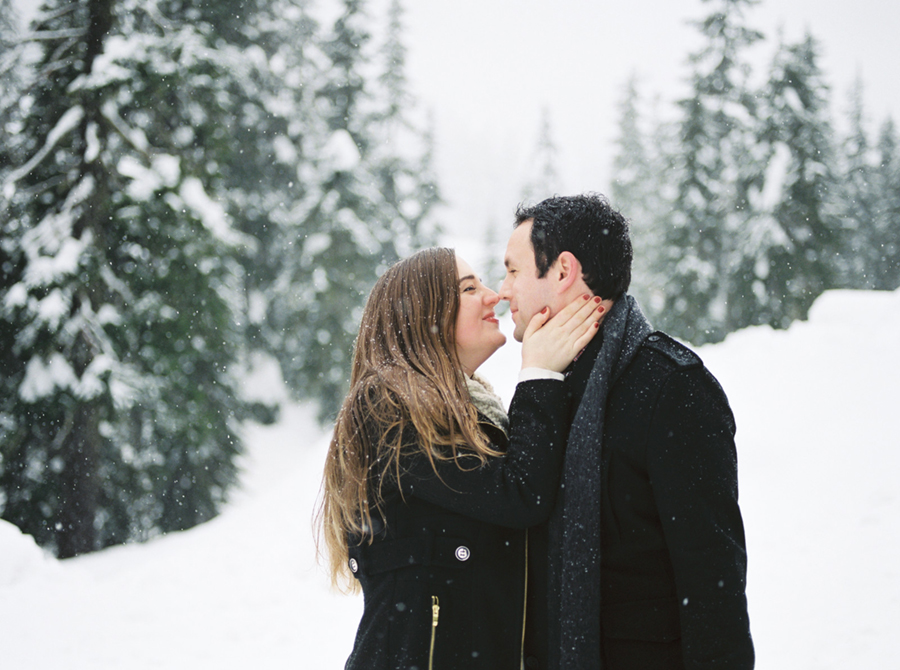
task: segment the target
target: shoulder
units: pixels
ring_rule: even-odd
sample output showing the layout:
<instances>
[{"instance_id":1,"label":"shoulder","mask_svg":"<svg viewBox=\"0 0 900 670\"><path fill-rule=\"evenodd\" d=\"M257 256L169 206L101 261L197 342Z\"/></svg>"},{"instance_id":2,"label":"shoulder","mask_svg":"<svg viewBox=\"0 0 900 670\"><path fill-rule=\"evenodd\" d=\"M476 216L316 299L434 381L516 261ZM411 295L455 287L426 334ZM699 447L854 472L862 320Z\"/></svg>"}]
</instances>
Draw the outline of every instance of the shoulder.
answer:
<instances>
[{"instance_id":1,"label":"shoulder","mask_svg":"<svg viewBox=\"0 0 900 670\"><path fill-rule=\"evenodd\" d=\"M663 332L658 331L652 333L645 339L633 360L616 385L631 389L637 393L646 394L649 388L669 389L674 393L685 392L688 387L692 388L703 387L718 394L723 392L719 384L705 366L700 356L690 348Z\"/></svg>"},{"instance_id":2,"label":"shoulder","mask_svg":"<svg viewBox=\"0 0 900 670\"><path fill-rule=\"evenodd\" d=\"M646 338L642 346L642 351L668 367L683 369L702 367L703 363L699 356L687 346L677 341L665 333L657 330Z\"/></svg>"},{"instance_id":3,"label":"shoulder","mask_svg":"<svg viewBox=\"0 0 900 670\"><path fill-rule=\"evenodd\" d=\"M642 346L641 356L646 360L653 360L647 367L650 378L657 380L661 392L656 402L665 404L672 403L681 413L691 407L703 407L702 412L714 411L724 417L734 432L734 419L726 393L719 382L706 367L699 355L687 346L677 341L663 332L655 332L648 336ZM645 384L649 378L644 377Z\"/></svg>"}]
</instances>

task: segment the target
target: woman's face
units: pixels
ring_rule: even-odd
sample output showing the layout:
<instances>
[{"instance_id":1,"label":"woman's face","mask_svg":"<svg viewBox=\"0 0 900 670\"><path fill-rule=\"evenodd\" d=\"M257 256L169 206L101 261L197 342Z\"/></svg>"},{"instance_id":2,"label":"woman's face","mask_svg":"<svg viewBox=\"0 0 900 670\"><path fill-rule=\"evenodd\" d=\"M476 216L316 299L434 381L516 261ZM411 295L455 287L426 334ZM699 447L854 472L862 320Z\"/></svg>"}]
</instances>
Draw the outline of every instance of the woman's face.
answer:
<instances>
[{"instance_id":1,"label":"woman's face","mask_svg":"<svg viewBox=\"0 0 900 670\"><path fill-rule=\"evenodd\" d=\"M506 338L499 328L499 322L494 313L494 307L499 301L498 294L484 285L465 261L457 257L460 299L455 333L457 353L466 374L470 375L501 346L506 342Z\"/></svg>"}]
</instances>

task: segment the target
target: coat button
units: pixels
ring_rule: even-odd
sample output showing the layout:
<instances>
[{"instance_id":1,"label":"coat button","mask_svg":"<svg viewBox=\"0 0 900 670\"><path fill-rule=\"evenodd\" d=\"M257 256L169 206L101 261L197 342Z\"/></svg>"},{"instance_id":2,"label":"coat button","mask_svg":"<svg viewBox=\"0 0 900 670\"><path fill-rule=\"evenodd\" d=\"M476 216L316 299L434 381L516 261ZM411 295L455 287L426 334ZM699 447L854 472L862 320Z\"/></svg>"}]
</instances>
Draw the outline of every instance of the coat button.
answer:
<instances>
[{"instance_id":1,"label":"coat button","mask_svg":"<svg viewBox=\"0 0 900 670\"><path fill-rule=\"evenodd\" d=\"M349 561L349 567L350 569L354 574L357 573L359 568L357 560L354 558L350 558Z\"/></svg>"},{"instance_id":2,"label":"coat button","mask_svg":"<svg viewBox=\"0 0 900 670\"><path fill-rule=\"evenodd\" d=\"M455 551L455 556L460 562L465 561L469 559L471 554L469 548L461 544Z\"/></svg>"},{"instance_id":3,"label":"coat button","mask_svg":"<svg viewBox=\"0 0 900 670\"><path fill-rule=\"evenodd\" d=\"M539 670L540 664L537 658L533 656L529 656L525 661L525 667L529 670Z\"/></svg>"},{"instance_id":4,"label":"coat button","mask_svg":"<svg viewBox=\"0 0 900 670\"><path fill-rule=\"evenodd\" d=\"M654 334L652 336L651 334L648 338L649 341L654 342L658 341L660 338L658 335Z\"/></svg>"}]
</instances>

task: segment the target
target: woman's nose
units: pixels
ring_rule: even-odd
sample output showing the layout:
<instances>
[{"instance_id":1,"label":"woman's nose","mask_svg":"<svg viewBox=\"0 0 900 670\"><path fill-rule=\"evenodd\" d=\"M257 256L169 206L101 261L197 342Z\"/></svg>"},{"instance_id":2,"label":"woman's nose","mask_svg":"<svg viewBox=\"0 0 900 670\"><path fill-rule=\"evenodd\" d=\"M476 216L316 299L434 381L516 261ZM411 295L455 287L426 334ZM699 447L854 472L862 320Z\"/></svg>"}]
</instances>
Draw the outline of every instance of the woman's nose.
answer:
<instances>
[{"instance_id":1,"label":"woman's nose","mask_svg":"<svg viewBox=\"0 0 900 670\"><path fill-rule=\"evenodd\" d=\"M498 293L490 289L486 289L484 301L484 304L488 306L493 306L499 303L500 299Z\"/></svg>"}]
</instances>

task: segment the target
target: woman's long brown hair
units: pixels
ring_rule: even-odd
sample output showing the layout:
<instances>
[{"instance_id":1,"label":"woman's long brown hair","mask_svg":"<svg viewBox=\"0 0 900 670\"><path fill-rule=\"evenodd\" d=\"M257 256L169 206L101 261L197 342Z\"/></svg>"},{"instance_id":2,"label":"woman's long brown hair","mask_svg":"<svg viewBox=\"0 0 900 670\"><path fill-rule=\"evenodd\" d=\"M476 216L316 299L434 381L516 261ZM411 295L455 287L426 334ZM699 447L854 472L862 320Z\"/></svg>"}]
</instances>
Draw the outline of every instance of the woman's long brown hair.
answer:
<instances>
[{"instance_id":1,"label":"woman's long brown hair","mask_svg":"<svg viewBox=\"0 0 900 670\"><path fill-rule=\"evenodd\" d=\"M459 305L459 280L454 250L443 248L426 249L394 265L379 278L368 297L355 346L349 391L338 414L324 470L321 505L318 514L333 585L355 591L359 586L347 567L350 537L371 542L372 513L380 507L384 477L392 472L400 482L400 457L402 450L419 450L436 467L436 461L455 459L463 453L483 461L497 454L477 426L477 413L471 402L455 346L455 328ZM415 444L404 443L404 429L412 425L418 438Z\"/></svg>"}]
</instances>

